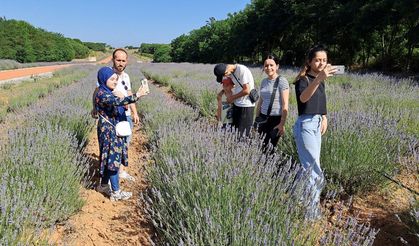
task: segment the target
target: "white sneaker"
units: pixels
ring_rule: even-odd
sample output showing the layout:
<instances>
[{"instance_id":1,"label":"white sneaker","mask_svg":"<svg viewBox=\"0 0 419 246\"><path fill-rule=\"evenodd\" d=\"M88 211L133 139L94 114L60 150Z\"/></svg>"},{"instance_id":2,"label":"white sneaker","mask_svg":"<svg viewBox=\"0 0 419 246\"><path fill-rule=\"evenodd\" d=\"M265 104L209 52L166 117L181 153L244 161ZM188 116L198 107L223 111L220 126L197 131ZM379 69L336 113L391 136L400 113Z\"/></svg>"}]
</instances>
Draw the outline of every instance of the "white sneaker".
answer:
<instances>
[{"instance_id":1,"label":"white sneaker","mask_svg":"<svg viewBox=\"0 0 419 246\"><path fill-rule=\"evenodd\" d=\"M119 190L117 191L113 191L110 196L110 200L112 201L125 200L130 199L128 198L132 197L132 192L128 192Z\"/></svg>"},{"instance_id":2,"label":"white sneaker","mask_svg":"<svg viewBox=\"0 0 419 246\"><path fill-rule=\"evenodd\" d=\"M111 189L109 185L108 184L102 185L104 184L100 184L96 187L96 191L105 195L109 197L111 196Z\"/></svg>"},{"instance_id":3,"label":"white sneaker","mask_svg":"<svg viewBox=\"0 0 419 246\"><path fill-rule=\"evenodd\" d=\"M125 171L121 171L119 174L119 178L126 179L130 181L135 181L135 178L129 174Z\"/></svg>"}]
</instances>

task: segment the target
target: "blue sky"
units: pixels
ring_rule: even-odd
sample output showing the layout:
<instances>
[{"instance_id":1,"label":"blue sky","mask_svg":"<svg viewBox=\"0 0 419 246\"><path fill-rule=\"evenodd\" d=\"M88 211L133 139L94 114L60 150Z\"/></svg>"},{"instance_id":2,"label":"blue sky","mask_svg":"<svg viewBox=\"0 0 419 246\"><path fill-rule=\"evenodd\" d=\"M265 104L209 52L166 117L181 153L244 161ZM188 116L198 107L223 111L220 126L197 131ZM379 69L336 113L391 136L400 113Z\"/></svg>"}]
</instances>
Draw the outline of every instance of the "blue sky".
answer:
<instances>
[{"instance_id":1,"label":"blue sky","mask_svg":"<svg viewBox=\"0 0 419 246\"><path fill-rule=\"evenodd\" d=\"M60 33L69 38L77 38L83 41L98 42L103 42L116 47L122 47L128 45L137 46L141 43L169 43L173 39L192 30L203 26L210 17L214 17L218 20L225 19L228 13L233 13L244 9L251 0L125 0L119 1L99 0L0 0L0 16L10 19L24 20L36 27L52 32Z\"/></svg>"}]
</instances>

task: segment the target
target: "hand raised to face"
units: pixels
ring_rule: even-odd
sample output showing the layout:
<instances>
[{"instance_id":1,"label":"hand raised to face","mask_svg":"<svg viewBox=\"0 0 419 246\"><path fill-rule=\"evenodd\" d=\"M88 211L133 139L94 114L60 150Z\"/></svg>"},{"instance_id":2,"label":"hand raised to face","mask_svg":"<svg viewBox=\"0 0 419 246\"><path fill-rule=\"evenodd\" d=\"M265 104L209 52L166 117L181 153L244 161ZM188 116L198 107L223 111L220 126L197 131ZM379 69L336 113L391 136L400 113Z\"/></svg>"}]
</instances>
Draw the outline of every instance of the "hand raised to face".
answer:
<instances>
[{"instance_id":1,"label":"hand raised to face","mask_svg":"<svg viewBox=\"0 0 419 246\"><path fill-rule=\"evenodd\" d=\"M337 69L330 64L328 64L323 68L325 69L321 70L317 76L321 81L323 81L327 78L333 76L334 74L337 70Z\"/></svg>"}]
</instances>

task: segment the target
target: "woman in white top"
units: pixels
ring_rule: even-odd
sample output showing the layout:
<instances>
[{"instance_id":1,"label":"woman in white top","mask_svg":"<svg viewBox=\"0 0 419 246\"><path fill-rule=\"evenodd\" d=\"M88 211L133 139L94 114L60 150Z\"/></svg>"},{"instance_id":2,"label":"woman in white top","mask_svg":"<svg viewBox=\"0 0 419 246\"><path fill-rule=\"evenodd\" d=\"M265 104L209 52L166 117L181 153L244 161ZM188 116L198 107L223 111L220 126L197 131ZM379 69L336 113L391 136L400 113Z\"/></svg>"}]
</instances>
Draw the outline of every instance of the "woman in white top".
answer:
<instances>
[{"instance_id":1,"label":"woman in white top","mask_svg":"<svg viewBox=\"0 0 419 246\"><path fill-rule=\"evenodd\" d=\"M272 55L268 55L264 62L264 72L266 73L267 77L262 80L260 88L260 98L256 110L257 116L267 118L267 122L259 126L258 131L260 133L265 133L265 138L264 142L266 146L270 142L275 147L277 144L279 139L285 132L285 125L288 113L289 93L289 87L287 79L278 75L279 67L279 60ZM276 92L273 91L277 79L278 79ZM271 99L274 92L272 105L271 103Z\"/></svg>"}]
</instances>

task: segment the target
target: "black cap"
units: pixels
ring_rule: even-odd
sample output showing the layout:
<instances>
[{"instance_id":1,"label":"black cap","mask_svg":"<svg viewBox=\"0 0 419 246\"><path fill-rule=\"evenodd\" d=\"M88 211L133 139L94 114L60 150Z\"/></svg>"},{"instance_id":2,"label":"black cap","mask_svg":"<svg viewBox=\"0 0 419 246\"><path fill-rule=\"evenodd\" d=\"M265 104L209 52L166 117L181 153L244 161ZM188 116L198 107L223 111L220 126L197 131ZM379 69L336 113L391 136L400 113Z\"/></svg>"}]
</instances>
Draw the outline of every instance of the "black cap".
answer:
<instances>
[{"instance_id":1,"label":"black cap","mask_svg":"<svg viewBox=\"0 0 419 246\"><path fill-rule=\"evenodd\" d=\"M214 73L216 77L217 82L221 83L226 71L227 67L227 65L223 63L219 63L221 64L217 64L214 68Z\"/></svg>"}]
</instances>

